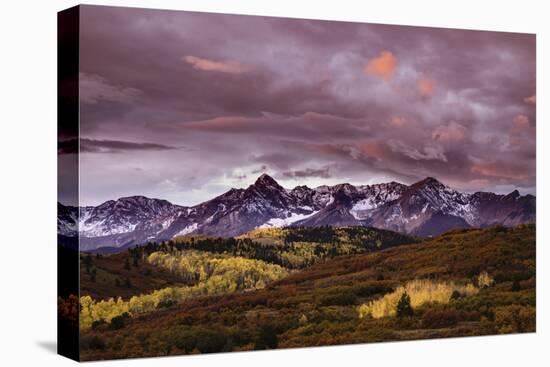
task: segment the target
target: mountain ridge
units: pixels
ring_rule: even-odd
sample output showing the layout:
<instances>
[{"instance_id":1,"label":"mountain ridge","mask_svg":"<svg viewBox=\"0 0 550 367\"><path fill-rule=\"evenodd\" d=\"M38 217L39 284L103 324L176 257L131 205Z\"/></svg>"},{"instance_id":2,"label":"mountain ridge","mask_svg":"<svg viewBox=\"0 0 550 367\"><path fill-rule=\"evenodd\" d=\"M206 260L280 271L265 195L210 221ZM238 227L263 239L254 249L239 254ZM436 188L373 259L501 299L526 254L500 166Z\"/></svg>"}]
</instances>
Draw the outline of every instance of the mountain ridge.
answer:
<instances>
[{"instance_id":1,"label":"mountain ridge","mask_svg":"<svg viewBox=\"0 0 550 367\"><path fill-rule=\"evenodd\" d=\"M324 185L313 188L302 185L287 190L268 174L261 174L254 183L245 188L234 188L205 202L192 206L184 206L173 204L166 200L150 198L141 195L125 197L115 200L109 200L97 206L75 207L58 203L58 234L67 237L76 237L79 233L81 250L93 250L103 247L120 248L152 241L164 241L179 235L198 234L224 237L240 235L256 228L295 226L315 227L324 225L339 226L366 226L422 236L436 235L451 229L500 225L510 226L535 221L536 207L536 198L532 195L521 196L517 190L505 195L488 192L464 193L450 188L431 176L410 185L394 182L356 186L346 183L330 186Z\"/></svg>"}]
</instances>

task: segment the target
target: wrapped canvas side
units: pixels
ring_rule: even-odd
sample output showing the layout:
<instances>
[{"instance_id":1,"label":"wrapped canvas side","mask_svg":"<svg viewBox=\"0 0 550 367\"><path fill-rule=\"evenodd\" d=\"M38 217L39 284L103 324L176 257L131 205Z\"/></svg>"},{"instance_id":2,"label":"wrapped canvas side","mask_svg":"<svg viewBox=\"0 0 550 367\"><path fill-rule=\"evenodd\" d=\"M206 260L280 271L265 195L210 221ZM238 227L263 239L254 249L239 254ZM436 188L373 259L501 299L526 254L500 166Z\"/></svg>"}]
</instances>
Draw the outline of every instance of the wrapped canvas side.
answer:
<instances>
[{"instance_id":1,"label":"wrapped canvas side","mask_svg":"<svg viewBox=\"0 0 550 367\"><path fill-rule=\"evenodd\" d=\"M57 248L58 274L58 353L74 360L79 360L79 246L78 236L79 196L79 156L78 151L79 143L79 84L78 80L79 70L79 7L74 7L58 13L58 243Z\"/></svg>"}]
</instances>

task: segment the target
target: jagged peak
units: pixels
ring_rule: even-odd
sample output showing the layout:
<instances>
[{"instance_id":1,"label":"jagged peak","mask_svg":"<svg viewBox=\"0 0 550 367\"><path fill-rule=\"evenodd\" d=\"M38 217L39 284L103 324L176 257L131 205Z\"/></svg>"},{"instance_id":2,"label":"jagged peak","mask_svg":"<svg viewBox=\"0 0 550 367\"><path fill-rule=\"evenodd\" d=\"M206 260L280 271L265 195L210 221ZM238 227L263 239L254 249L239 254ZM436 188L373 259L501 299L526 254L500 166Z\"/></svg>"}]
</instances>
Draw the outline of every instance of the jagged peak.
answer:
<instances>
[{"instance_id":1,"label":"jagged peak","mask_svg":"<svg viewBox=\"0 0 550 367\"><path fill-rule=\"evenodd\" d=\"M342 183L334 185L334 188L338 189L343 188L356 187L351 184L347 182L343 182L345 183Z\"/></svg>"},{"instance_id":2,"label":"jagged peak","mask_svg":"<svg viewBox=\"0 0 550 367\"><path fill-rule=\"evenodd\" d=\"M119 203L132 203L141 204L160 203L164 204L173 205L169 201L162 199L151 198L141 195L136 195L132 196L122 197L114 201L108 201L116 204Z\"/></svg>"},{"instance_id":3,"label":"jagged peak","mask_svg":"<svg viewBox=\"0 0 550 367\"><path fill-rule=\"evenodd\" d=\"M361 187L383 188L398 189L406 189L408 186L402 183L394 181L390 181L391 182L375 183L377 184L364 185Z\"/></svg>"},{"instance_id":4,"label":"jagged peak","mask_svg":"<svg viewBox=\"0 0 550 367\"><path fill-rule=\"evenodd\" d=\"M424 179L417 182L410 186L412 187L416 187L435 186L444 187L445 185L433 177L429 176Z\"/></svg>"},{"instance_id":5,"label":"jagged peak","mask_svg":"<svg viewBox=\"0 0 550 367\"><path fill-rule=\"evenodd\" d=\"M333 187L335 193L346 193L357 192L357 187L349 183L341 183L343 184L338 184Z\"/></svg>"},{"instance_id":6,"label":"jagged peak","mask_svg":"<svg viewBox=\"0 0 550 367\"><path fill-rule=\"evenodd\" d=\"M256 186L273 186L280 187L280 186L277 181L267 174L265 173L264 173L258 177L254 184Z\"/></svg>"},{"instance_id":7,"label":"jagged peak","mask_svg":"<svg viewBox=\"0 0 550 367\"><path fill-rule=\"evenodd\" d=\"M408 186L400 182L395 181L391 181L385 184L387 185L401 187L405 187Z\"/></svg>"},{"instance_id":8,"label":"jagged peak","mask_svg":"<svg viewBox=\"0 0 550 367\"><path fill-rule=\"evenodd\" d=\"M290 191L305 191L312 190L306 185L300 185L295 187Z\"/></svg>"},{"instance_id":9,"label":"jagged peak","mask_svg":"<svg viewBox=\"0 0 550 367\"><path fill-rule=\"evenodd\" d=\"M421 180L421 182L430 183L440 183L440 181L439 181L435 178L431 176L426 177L425 179Z\"/></svg>"}]
</instances>

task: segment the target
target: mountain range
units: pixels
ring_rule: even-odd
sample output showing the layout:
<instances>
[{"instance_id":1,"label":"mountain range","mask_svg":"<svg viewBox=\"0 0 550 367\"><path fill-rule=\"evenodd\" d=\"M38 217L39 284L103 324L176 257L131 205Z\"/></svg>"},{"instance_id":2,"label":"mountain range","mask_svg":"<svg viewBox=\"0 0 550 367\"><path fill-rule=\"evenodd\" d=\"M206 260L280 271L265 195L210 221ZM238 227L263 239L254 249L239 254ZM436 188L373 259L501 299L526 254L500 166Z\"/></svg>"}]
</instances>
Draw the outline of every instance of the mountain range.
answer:
<instances>
[{"instance_id":1,"label":"mountain range","mask_svg":"<svg viewBox=\"0 0 550 367\"><path fill-rule=\"evenodd\" d=\"M505 195L487 192L465 193L453 189L430 177L408 186L397 182L355 186L347 183L313 188L298 186L292 189L283 188L269 175L263 174L249 187L241 189L232 189L221 195L198 205L188 207L173 204L165 200L136 196L110 200L98 206L74 207L58 203L58 235L66 239L75 239L80 234L80 250L112 249L116 250L151 241L164 241L179 235L196 234L226 237L239 235L256 228L295 226L366 226L422 236L436 235L454 228L485 227L496 225L510 226L535 221L536 213L536 198L532 195L521 196L517 190Z\"/></svg>"}]
</instances>

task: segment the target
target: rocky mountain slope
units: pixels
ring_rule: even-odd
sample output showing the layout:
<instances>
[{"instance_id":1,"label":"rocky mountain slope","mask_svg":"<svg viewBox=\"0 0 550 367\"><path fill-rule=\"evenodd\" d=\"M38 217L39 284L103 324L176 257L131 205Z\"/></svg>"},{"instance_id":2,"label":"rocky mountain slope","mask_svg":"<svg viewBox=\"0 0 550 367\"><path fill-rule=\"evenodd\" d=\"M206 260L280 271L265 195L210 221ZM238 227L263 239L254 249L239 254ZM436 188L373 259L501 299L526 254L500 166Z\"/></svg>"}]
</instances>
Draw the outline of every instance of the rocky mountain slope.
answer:
<instances>
[{"instance_id":1,"label":"rocky mountain slope","mask_svg":"<svg viewBox=\"0 0 550 367\"><path fill-rule=\"evenodd\" d=\"M74 237L80 232L80 247L83 251L106 247L120 248L151 241L160 241L191 233L218 236L236 236L256 228L294 226L349 226L356 225L373 227L424 236L436 235L454 228L485 227L497 224L508 226L535 221L535 197L531 195L522 196L516 191L506 195L483 192L468 194L451 189L433 178L427 178L409 186L394 182L371 185L354 186L346 183L333 186L283 188L270 176L263 174L255 183L244 189L234 189L199 205L187 207L172 204L167 201L137 196L108 201L98 206L77 208L58 204L58 233L63 236Z\"/></svg>"}]
</instances>

